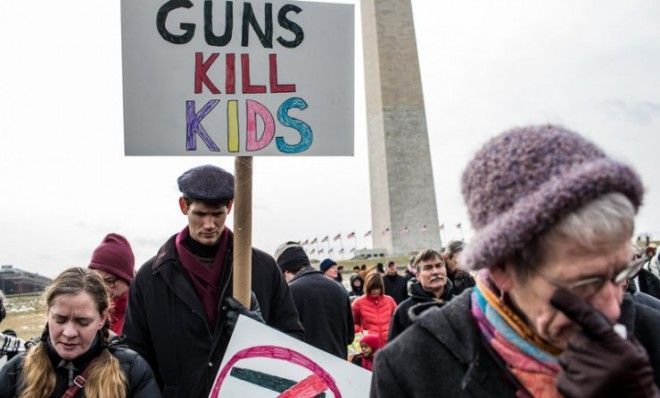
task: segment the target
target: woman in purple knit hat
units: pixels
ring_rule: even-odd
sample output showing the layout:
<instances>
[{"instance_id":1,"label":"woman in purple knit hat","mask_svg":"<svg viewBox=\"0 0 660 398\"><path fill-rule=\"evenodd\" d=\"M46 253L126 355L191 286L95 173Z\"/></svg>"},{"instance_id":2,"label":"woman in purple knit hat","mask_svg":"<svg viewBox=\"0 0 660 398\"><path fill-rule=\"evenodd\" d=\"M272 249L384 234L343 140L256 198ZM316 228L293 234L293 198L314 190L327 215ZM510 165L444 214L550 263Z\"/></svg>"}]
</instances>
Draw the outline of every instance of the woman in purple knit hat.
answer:
<instances>
[{"instance_id":1,"label":"woman in purple knit hat","mask_svg":"<svg viewBox=\"0 0 660 398\"><path fill-rule=\"evenodd\" d=\"M657 397L660 378L660 312L635 302L623 291L627 279L635 276L640 266L631 263L634 218L642 201L643 191L640 179L630 167L606 155L601 149L578 134L554 125L519 127L505 132L487 142L467 165L462 178L462 191L476 235L459 257L460 265L477 272L476 285L441 308L430 309L418 318L415 324L379 352L374 365L371 397Z\"/></svg>"}]
</instances>

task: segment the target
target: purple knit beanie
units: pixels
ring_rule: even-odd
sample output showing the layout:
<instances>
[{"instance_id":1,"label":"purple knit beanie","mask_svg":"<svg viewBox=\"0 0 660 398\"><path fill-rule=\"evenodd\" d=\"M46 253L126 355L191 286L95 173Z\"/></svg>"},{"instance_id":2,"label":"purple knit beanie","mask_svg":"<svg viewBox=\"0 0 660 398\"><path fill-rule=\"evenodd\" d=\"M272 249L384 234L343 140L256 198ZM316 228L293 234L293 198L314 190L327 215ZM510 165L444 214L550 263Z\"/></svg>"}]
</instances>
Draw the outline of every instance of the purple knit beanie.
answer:
<instances>
[{"instance_id":1,"label":"purple knit beanie","mask_svg":"<svg viewBox=\"0 0 660 398\"><path fill-rule=\"evenodd\" d=\"M135 263L134 256L129 243L122 235L111 233L106 236L98 247L94 251L88 268L104 271L114 275L130 284L134 276L134 265Z\"/></svg>"},{"instance_id":2,"label":"purple knit beanie","mask_svg":"<svg viewBox=\"0 0 660 398\"><path fill-rule=\"evenodd\" d=\"M511 129L488 141L468 164L462 176L462 193L468 209L471 222L477 233L461 255L461 264L470 269L476 270L490 267L521 249L558 222L566 215L607 193L618 192L626 196L637 210L641 204L643 195L642 183L633 168L610 158L599 148L579 135L554 124Z\"/></svg>"}]
</instances>

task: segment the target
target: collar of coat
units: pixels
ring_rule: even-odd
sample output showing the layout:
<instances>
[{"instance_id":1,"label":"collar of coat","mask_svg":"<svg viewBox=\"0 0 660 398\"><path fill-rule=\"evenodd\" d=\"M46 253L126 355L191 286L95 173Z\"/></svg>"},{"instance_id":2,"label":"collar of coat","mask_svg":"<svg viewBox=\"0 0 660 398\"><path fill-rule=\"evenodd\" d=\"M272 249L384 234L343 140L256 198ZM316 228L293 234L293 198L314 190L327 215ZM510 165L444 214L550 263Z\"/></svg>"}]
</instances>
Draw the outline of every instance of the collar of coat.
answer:
<instances>
[{"instance_id":1,"label":"collar of coat","mask_svg":"<svg viewBox=\"0 0 660 398\"><path fill-rule=\"evenodd\" d=\"M432 293L424 289L419 281L418 281L411 284L409 291L409 296L421 301L438 301ZM443 293L441 299L443 301L448 301L452 298L453 294L453 284L450 279L447 278L447 282L444 288Z\"/></svg>"},{"instance_id":2,"label":"collar of coat","mask_svg":"<svg viewBox=\"0 0 660 398\"><path fill-rule=\"evenodd\" d=\"M481 336L471 315L471 299L472 289L468 289L444 306L429 308L413 321L426 330L441 344L458 359L460 363L467 368L462 384L464 388L471 384L479 384L479 380L483 377L487 370L480 368L479 354L481 345ZM629 334L635 333L635 322L637 310L630 294L625 294L621 307L621 315L618 321L625 325ZM500 358L494 358L497 362Z\"/></svg>"},{"instance_id":3,"label":"collar of coat","mask_svg":"<svg viewBox=\"0 0 660 398\"><path fill-rule=\"evenodd\" d=\"M175 240L178 233L173 235L172 235L158 251L153 262L152 266L152 270L155 272L164 264L170 261L178 261L179 257L176 249ZM231 251L233 247L233 232L227 228L229 240L228 250Z\"/></svg>"},{"instance_id":4,"label":"collar of coat","mask_svg":"<svg viewBox=\"0 0 660 398\"><path fill-rule=\"evenodd\" d=\"M296 274L294 278L292 279L290 283L303 277L307 275L314 274L319 274L323 275L320 271L315 269L310 265L300 269Z\"/></svg>"}]
</instances>

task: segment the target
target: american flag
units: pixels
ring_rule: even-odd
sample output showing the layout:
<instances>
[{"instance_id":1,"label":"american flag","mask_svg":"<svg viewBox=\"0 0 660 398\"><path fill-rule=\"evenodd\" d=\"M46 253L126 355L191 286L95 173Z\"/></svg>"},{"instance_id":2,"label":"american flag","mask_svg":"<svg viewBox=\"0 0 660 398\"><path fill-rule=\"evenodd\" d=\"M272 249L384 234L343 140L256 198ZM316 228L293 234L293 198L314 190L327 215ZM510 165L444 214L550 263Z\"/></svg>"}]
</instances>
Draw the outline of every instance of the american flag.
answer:
<instances>
[{"instance_id":1,"label":"american flag","mask_svg":"<svg viewBox=\"0 0 660 398\"><path fill-rule=\"evenodd\" d=\"M333 239L333 241L337 241L337 240L341 239L341 233L337 234Z\"/></svg>"},{"instance_id":2,"label":"american flag","mask_svg":"<svg viewBox=\"0 0 660 398\"><path fill-rule=\"evenodd\" d=\"M371 235L372 231L371 230L367 231L364 235L364 237L367 237Z\"/></svg>"},{"instance_id":3,"label":"american flag","mask_svg":"<svg viewBox=\"0 0 660 398\"><path fill-rule=\"evenodd\" d=\"M327 234L321 241L321 243L327 242L329 240L329 236Z\"/></svg>"},{"instance_id":4,"label":"american flag","mask_svg":"<svg viewBox=\"0 0 660 398\"><path fill-rule=\"evenodd\" d=\"M355 237L355 232L352 232L347 235L347 239L350 239Z\"/></svg>"}]
</instances>

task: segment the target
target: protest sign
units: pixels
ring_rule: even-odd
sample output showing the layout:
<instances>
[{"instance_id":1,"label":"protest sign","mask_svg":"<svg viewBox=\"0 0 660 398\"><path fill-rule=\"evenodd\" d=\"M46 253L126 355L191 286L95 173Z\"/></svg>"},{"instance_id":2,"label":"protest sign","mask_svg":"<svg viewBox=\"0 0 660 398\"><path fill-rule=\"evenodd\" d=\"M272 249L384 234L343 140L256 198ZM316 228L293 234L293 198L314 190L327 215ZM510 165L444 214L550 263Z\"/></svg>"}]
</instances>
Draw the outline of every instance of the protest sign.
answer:
<instances>
[{"instance_id":1,"label":"protest sign","mask_svg":"<svg viewBox=\"0 0 660 398\"><path fill-rule=\"evenodd\" d=\"M363 398L369 395L371 372L304 343L247 317L240 316L215 380L209 398L224 397L263 398L310 398L315 397L338 398Z\"/></svg>"},{"instance_id":2,"label":"protest sign","mask_svg":"<svg viewBox=\"0 0 660 398\"><path fill-rule=\"evenodd\" d=\"M354 71L354 5L310 2L251 1L149 0L137 1L121 0L125 154L130 155L217 155L241 156L353 155Z\"/></svg>"}]
</instances>

